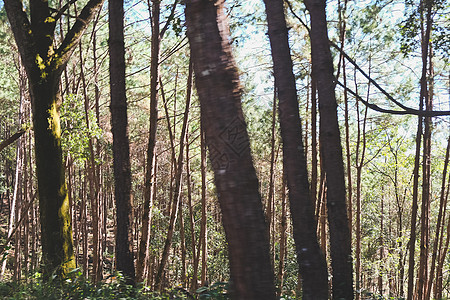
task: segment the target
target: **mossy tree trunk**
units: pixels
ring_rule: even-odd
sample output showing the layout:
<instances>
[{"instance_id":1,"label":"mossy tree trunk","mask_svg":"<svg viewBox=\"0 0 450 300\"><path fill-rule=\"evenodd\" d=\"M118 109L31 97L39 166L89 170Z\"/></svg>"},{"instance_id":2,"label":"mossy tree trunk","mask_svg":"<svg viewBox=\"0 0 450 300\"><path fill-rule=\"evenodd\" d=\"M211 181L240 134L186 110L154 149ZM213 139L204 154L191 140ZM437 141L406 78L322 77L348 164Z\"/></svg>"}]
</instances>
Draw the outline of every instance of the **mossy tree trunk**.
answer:
<instances>
[{"instance_id":1,"label":"mossy tree trunk","mask_svg":"<svg viewBox=\"0 0 450 300\"><path fill-rule=\"evenodd\" d=\"M59 11L50 7L48 1L42 0L30 0L30 15L26 13L20 0L4 0L5 8L28 77L32 102L33 122L35 137L35 151L42 236L43 264L43 270L46 277L54 273L63 277L75 266L73 247L69 200L67 191L61 145L61 134L59 108L61 101L61 95L59 89L60 77L70 57L93 16L102 6L103 0L90 0L81 12L73 26L67 33L65 38L58 47L55 46L54 37L56 23L68 6L64 7Z\"/></svg>"}]
</instances>

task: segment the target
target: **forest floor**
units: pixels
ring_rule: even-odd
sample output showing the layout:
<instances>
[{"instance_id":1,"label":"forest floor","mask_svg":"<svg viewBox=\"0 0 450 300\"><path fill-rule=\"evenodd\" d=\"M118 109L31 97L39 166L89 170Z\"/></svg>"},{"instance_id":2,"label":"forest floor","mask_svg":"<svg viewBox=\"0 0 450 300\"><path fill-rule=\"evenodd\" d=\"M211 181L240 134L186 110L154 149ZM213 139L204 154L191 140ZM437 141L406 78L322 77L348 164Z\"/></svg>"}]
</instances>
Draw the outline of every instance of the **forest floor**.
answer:
<instances>
[{"instance_id":1,"label":"forest floor","mask_svg":"<svg viewBox=\"0 0 450 300\"><path fill-rule=\"evenodd\" d=\"M148 287L138 286L134 287L130 285L125 284L123 278L118 276L106 283L93 284L82 277L80 273L72 279L66 279L64 282L52 280L45 282L38 278L27 278L27 281L22 283L0 281L0 299L43 299L47 300L72 299L76 300L93 299L152 299L156 300L195 299L215 299L220 300L231 299L227 291L227 283L217 283L210 286L201 288L192 294L186 290L180 287L171 288L163 292L153 292Z\"/></svg>"}]
</instances>

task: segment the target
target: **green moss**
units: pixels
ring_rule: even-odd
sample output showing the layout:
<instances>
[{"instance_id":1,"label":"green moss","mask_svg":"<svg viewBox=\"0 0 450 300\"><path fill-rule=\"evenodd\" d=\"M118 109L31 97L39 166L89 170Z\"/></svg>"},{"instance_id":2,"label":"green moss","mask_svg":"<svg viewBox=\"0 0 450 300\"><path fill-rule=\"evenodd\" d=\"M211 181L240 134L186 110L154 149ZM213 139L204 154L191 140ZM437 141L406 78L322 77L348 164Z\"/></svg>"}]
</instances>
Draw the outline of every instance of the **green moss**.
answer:
<instances>
[{"instance_id":1,"label":"green moss","mask_svg":"<svg viewBox=\"0 0 450 300\"><path fill-rule=\"evenodd\" d=\"M40 70L44 70L46 67L44 60L41 58L39 54L37 54L36 57L35 61L37 65Z\"/></svg>"},{"instance_id":2,"label":"green moss","mask_svg":"<svg viewBox=\"0 0 450 300\"><path fill-rule=\"evenodd\" d=\"M60 118L58 110L57 105L56 103L52 103L51 107L48 111L49 115L48 120L49 127L47 128L52 132L56 139L60 139L61 137L61 133Z\"/></svg>"},{"instance_id":3,"label":"green moss","mask_svg":"<svg viewBox=\"0 0 450 300\"><path fill-rule=\"evenodd\" d=\"M54 23L56 20L55 19L51 17L47 17L44 21L44 23Z\"/></svg>"}]
</instances>

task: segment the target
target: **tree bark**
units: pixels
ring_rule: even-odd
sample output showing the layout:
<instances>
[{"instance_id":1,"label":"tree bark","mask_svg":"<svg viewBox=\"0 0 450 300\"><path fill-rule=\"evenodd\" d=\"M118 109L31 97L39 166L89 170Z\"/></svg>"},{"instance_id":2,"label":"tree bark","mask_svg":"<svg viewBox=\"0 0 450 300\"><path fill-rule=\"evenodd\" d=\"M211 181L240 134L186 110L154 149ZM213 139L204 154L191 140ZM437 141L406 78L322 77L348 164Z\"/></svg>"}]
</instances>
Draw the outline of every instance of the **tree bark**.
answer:
<instances>
[{"instance_id":1,"label":"tree bark","mask_svg":"<svg viewBox=\"0 0 450 300\"><path fill-rule=\"evenodd\" d=\"M275 291L272 267L270 263L269 244L266 233L266 226L257 179L251 156L248 135L241 107L241 92L238 74L229 43L229 34L222 1L196 0L188 0L185 11L188 37L191 48L197 89L200 101L202 118L209 155L212 166L228 244L233 297L237 299L275 299Z\"/></svg>"},{"instance_id":2,"label":"tree bark","mask_svg":"<svg viewBox=\"0 0 450 300\"><path fill-rule=\"evenodd\" d=\"M132 215L131 192L131 178L130 155L128 134L127 105L125 79L125 59L124 36L124 19L123 0L111 0L108 5L109 13L109 43L110 61L111 117L111 121L113 137L113 149L115 190L114 191L116 207L116 266L118 271L121 271L127 282L134 283L135 275L134 260L132 246Z\"/></svg>"},{"instance_id":3,"label":"tree bark","mask_svg":"<svg viewBox=\"0 0 450 300\"><path fill-rule=\"evenodd\" d=\"M303 299L328 299L328 279L326 262L318 244L314 216L314 207L310 195L307 166L302 137L301 121L298 106L296 86L288 39L288 33L284 13L283 0L265 0L269 37L271 46L275 80L279 99L279 115L283 148L283 157L284 169L286 173L291 213L293 224L293 233L296 245L297 259L302 280Z\"/></svg>"},{"instance_id":4,"label":"tree bark","mask_svg":"<svg viewBox=\"0 0 450 300\"><path fill-rule=\"evenodd\" d=\"M333 277L333 299L353 299L353 282L351 248L351 239L348 224L344 172L342 151L339 127L337 116L337 106L335 94L335 79L333 73L333 65L327 31L326 15L325 11L326 1L322 0L304 0L311 19L311 29L310 34L312 58L313 76L316 80L318 89L320 120L320 138L323 149L323 166L326 173L327 183L327 202L330 237L330 248Z\"/></svg>"}]
</instances>

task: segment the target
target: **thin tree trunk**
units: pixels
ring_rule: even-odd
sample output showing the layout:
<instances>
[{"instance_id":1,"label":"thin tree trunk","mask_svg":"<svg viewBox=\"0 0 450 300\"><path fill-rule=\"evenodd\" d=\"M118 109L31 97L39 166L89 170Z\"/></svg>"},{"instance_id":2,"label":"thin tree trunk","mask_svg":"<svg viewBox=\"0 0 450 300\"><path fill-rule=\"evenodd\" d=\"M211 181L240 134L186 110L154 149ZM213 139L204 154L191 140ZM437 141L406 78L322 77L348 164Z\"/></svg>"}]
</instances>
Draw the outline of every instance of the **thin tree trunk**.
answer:
<instances>
[{"instance_id":1,"label":"thin tree trunk","mask_svg":"<svg viewBox=\"0 0 450 300\"><path fill-rule=\"evenodd\" d=\"M419 116L418 125L418 130L416 140L416 152L413 183L413 201L411 225L410 243L409 270L408 289L407 300L413 300L414 279L414 254L416 234L416 223L418 203L418 191L420 150L423 126L423 118ZM419 110L423 110L424 103L428 104L427 79L429 42L430 38L432 21L431 16L431 4L429 4L426 13L426 25L423 21L423 13L421 22L422 30L422 65L421 86L420 93ZM425 238L423 230L427 226L423 223L421 234L421 257L418 276L417 294L418 300L422 300L425 272L426 266L424 265L425 251L422 237ZM429 210L425 202L429 202L423 196L422 201L422 217L427 213L423 210ZM424 147L427 142L426 141L425 132L424 135ZM423 153L424 159L426 156L426 149L424 149ZM426 184L427 179L423 177L423 183ZM426 191L422 191L423 195L426 195ZM423 170L425 176L427 170ZM424 5L422 1L420 5ZM423 220L423 222L427 222L427 220Z\"/></svg>"},{"instance_id":2,"label":"thin tree trunk","mask_svg":"<svg viewBox=\"0 0 450 300\"><path fill-rule=\"evenodd\" d=\"M443 263L440 259L443 253L443 245L445 224L445 220L447 209L448 194L449 190L446 186L450 187L447 183L447 172L449 160L450 152L450 135L448 138L446 154L444 162L442 181L440 196L440 207L437 225L441 230L436 230L435 244L433 250L432 266L433 264L437 265L436 273L430 272L431 275L435 277L434 292L433 290L435 299L439 299L443 296L441 295L442 287L442 277ZM439 238L439 244L437 247L437 241Z\"/></svg>"},{"instance_id":3,"label":"thin tree trunk","mask_svg":"<svg viewBox=\"0 0 450 300\"><path fill-rule=\"evenodd\" d=\"M311 200L315 208L318 206L317 194L318 176L318 155L317 132L317 88L316 81L311 77L311 185L310 183L311 189ZM316 217L316 222L318 221Z\"/></svg>"},{"instance_id":4,"label":"thin tree trunk","mask_svg":"<svg viewBox=\"0 0 450 300\"><path fill-rule=\"evenodd\" d=\"M201 217L200 240L200 246L198 252L201 249L202 256L201 257L202 268L201 271L201 285L204 286L206 282L207 264L207 227L206 212L207 208L206 195L206 156L205 133L203 123L201 119L200 131L201 136L200 140L201 156ZM199 253L197 256L199 260Z\"/></svg>"},{"instance_id":5,"label":"thin tree trunk","mask_svg":"<svg viewBox=\"0 0 450 300\"><path fill-rule=\"evenodd\" d=\"M178 214L179 214L180 233L181 261L181 283L182 287L186 287L186 247L185 230L183 212L183 199L184 198L180 197L179 210Z\"/></svg>"},{"instance_id":6,"label":"thin tree trunk","mask_svg":"<svg viewBox=\"0 0 450 300\"><path fill-rule=\"evenodd\" d=\"M380 260L378 279L378 294L383 297L383 280L384 258L384 241L383 237L384 225L384 188L382 187L381 205L380 218L380 225L379 246L379 262Z\"/></svg>"},{"instance_id":7,"label":"thin tree trunk","mask_svg":"<svg viewBox=\"0 0 450 300\"><path fill-rule=\"evenodd\" d=\"M170 218L168 231L157 275L156 274L155 285L158 289L162 289L162 275L168 258L176 220L181 197L181 186L184 152L184 147L187 129L190 105L191 97L192 82L193 72L191 62L189 65L189 73L188 78L186 100L182 130L180 137L180 146L178 159L173 161L176 162L175 175L175 184L172 202L171 216ZM174 147L173 138L171 138L172 150L173 156L175 151ZM167 120L169 123L169 117L167 113Z\"/></svg>"},{"instance_id":8,"label":"thin tree trunk","mask_svg":"<svg viewBox=\"0 0 450 300\"><path fill-rule=\"evenodd\" d=\"M153 4L150 12L152 23L151 63L150 68L150 123L149 136L146 156L146 171L144 181L144 200L143 207L141 237L140 241L136 267L136 277L138 282L143 281L143 267L146 260L146 254L148 246L147 243L149 232L151 202L152 172L153 168L152 164L154 157L154 150L156 142L157 123L158 113L158 93L159 71L160 36L159 22L160 18L160 0L152 0ZM150 1L147 2L150 8Z\"/></svg>"},{"instance_id":9,"label":"thin tree trunk","mask_svg":"<svg viewBox=\"0 0 450 300\"><path fill-rule=\"evenodd\" d=\"M365 153L366 149L366 128L368 108L366 106L365 109L362 127L361 129L361 122L359 108L359 101L356 105L357 115L357 132L356 155L356 222L355 226L356 230L356 251L355 249L356 261L355 269L356 277L356 291L357 289L356 298L358 300L362 297L360 291L363 289L361 257L361 224L362 204L361 200L362 180L362 170L364 166ZM367 98L369 98L370 90L370 81L367 88ZM369 57L369 75L371 68L371 60ZM355 76L355 85L357 88L356 78Z\"/></svg>"},{"instance_id":10,"label":"thin tree trunk","mask_svg":"<svg viewBox=\"0 0 450 300\"><path fill-rule=\"evenodd\" d=\"M248 136L240 102L241 96L238 73L231 52L228 27L222 1L214 2L207 0L187 0L185 11L188 37L191 48L197 87L200 103L206 142L214 175L228 245L233 298L246 300L259 299L275 299L275 292L273 272L270 262L270 248L266 233L267 229L256 175L251 156Z\"/></svg>"},{"instance_id":11,"label":"thin tree trunk","mask_svg":"<svg viewBox=\"0 0 450 300\"><path fill-rule=\"evenodd\" d=\"M447 203L447 197L445 197L446 185L447 170L449 158L450 144L450 139L449 137L444 163L441 190L440 197L440 201L438 217L435 232L436 232L433 245L432 254L429 282L427 288L427 295L429 299L430 297L433 284L433 280L435 280L434 284L436 287L437 281L437 276L438 270L436 270L436 265L436 261L441 250L443 236L442 236L445 218L445 215ZM434 293L435 297L436 299L436 293ZM438 265L437 269L439 269Z\"/></svg>"},{"instance_id":12,"label":"thin tree trunk","mask_svg":"<svg viewBox=\"0 0 450 300\"><path fill-rule=\"evenodd\" d=\"M271 137L271 146L269 180L268 194L266 204L266 220L268 227L268 234L269 242L271 239L275 240L274 232L271 232L271 228L273 223L272 220L274 214L273 210L274 198L274 182L275 152L276 122L276 108L277 100L276 102L277 94L277 89L274 83L274 93L272 109ZM272 265L276 261L272 258ZM272 251L276 252L275 250L272 246Z\"/></svg>"},{"instance_id":13,"label":"thin tree trunk","mask_svg":"<svg viewBox=\"0 0 450 300\"><path fill-rule=\"evenodd\" d=\"M280 252L279 257L278 274L277 278L278 280L278 284L277 297L280 297L283 291L284 278L285 268L284 268L286 253L286 239L287 227L286 204L286 181L285 176L283 176L281 192L281 210L280 233Z\"/></svg>"},{"instance_id":14,"label":"thin tree trunk","mask_svg":"<svg viewBox=\"0 0 450 300\"><path fill-rule=\"evenodd\" d=\"M7 235L8 239L11 235L12 236L14 228L17 226L17 208L19 200L20 191L22 188L23 181L22 183L23 169L24 166L23 161L23 144L22 139L18 138L16 144L16 157L15 172L14 181L13 196L9 206L9 219ZM19 118L19 124L23 123L24 98L24 91L22 88L20 91ZM3 260L0 278L4 278L5 271L8 258L3 259ZM17 251L17 237L16 239L15 252ZM15 253L14 257L18 255ZM5 245L5 249L6 247L9 245ZM10 257L10 255L7 256Z\"/></svg>"},{"instance_id":15,"label":"thin tree trunk","mask_svg":"<svg viewBox=\"0 0 450 300\"><path fill-rule=\"evenodd\" d=\"M192 187L190 169L189 140L189 134L187 131L186 140L186 170L187 192L188 203L189 215L189 221L191 234L192 260L193 260L192 281L190 286L191 292L196 291L197 287L198 261L199 263L198 255L196 255L196 251L194 217L192 198Z\"/></svg>"},{"instance_id":16,"label":"thin tree trunk","mask_svg":"<svg viewBox=\"0 0 450 300\"><path fill-rule=\"evenodd\" d=\"M91 201L91 212L93 244L92 246L93 262L92 279L93 283L97 283L101 278L101 257L99 238L99 186L98 177L96 173L96 167L94 147L94 142L92 137L89 132L91 127L89 116L90 105L89 100L84 72L84 63L82 53L82 47L80 43L79 49L80 67L80 74L82 85L82 89L84 100L84 108L86 127L88 131L88 142L89 156L88 165L89 189L89 197Z\"/></svg>"},{"instance_id":17,"label":"thin tree trunk","mask_svg":"<svg viewBox=\"0 0 450 300\"><path fill-rule=\"evenodd\" d=\"M83 276L87 279L89 275L88 254L88 221L87 202L85 189L87 184L87 177L84 177L82 184L81 182L82 187L80 193L81 199L81 204L80 208L81 208L80 216L83 245L82 247L83 249ZM80 181L83 177L81 175L81 169L79 175Z\"/></svg>"}]
</instances>

